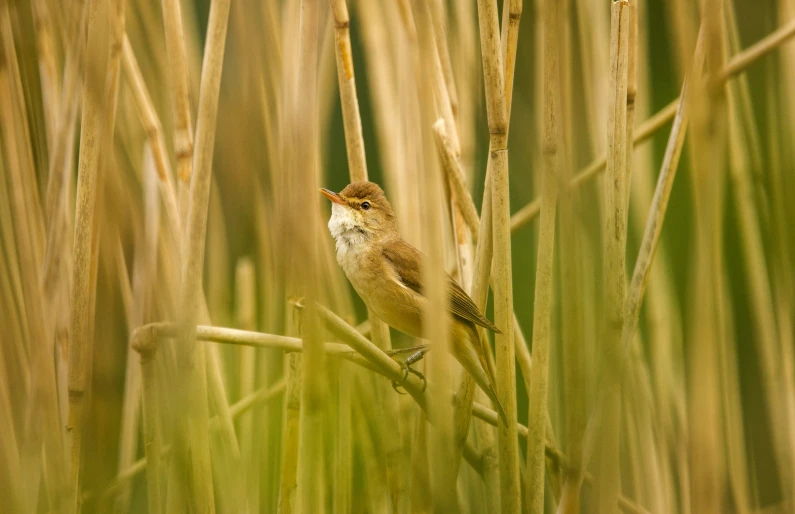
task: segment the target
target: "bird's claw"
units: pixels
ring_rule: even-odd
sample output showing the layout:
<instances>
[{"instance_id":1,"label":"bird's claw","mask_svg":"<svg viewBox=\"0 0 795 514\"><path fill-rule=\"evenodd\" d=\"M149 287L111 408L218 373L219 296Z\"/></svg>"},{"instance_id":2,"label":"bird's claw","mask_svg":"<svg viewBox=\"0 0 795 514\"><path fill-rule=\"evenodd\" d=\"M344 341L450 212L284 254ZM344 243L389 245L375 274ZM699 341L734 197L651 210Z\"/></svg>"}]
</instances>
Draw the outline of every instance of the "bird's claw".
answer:
<instances>
[{"instance_id":1,"label":"bird's claw","mask_svg":"<svg viewBox=\"0 0 795 514\"><path fill-rule=\"evenodd\" d=\"M423 383L422 389L420 393L424 393L427 387L427 381L422 373L411 368L409 364L405 362L400 362L401 369L403 370L403 375L400 380L392 382L392 386L395 391L399 394L406 394L405 390L401 391L399 388L403 387L403 383L407 380L410 373L418 377Z\"/></svg>"}]
</instances>

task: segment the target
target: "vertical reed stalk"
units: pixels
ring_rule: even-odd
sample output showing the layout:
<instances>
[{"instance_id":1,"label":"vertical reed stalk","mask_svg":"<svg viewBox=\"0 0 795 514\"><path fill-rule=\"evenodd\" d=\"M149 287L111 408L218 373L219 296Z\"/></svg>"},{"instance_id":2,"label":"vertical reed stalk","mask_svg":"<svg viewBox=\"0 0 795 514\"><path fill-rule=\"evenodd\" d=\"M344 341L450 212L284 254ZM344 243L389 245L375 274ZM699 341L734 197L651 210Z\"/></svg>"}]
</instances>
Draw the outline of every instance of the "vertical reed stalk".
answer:
<instances>
[{"instance_id":1,"label":"vertical reed stalk","mask_svg":"<svg viewBox=\"0 0 795 514\"><path fill-rule=\"evenodd\" d=\"M478 0L478 9L489 131L490 135L489 164L491 171L492 214L493 218L495 323L503 332L496 337L497 393L505 408L508 425L501 423L498 428L500 464L501 500L502 513L518 512L521 507L519 477L519 466L516 423L515 352L513 345L512 326L513 299L511 277L510 226L510 210L508 192L507 126L508 127L504 76L499 41L497 6L495 1Z\"/></svg>"},{"instance_id":2,"label":"vertical reed stalk","mask_svg":"<svg viewBox=\"0 0 795 514\"><path fill-rule=\"evenodd\" d=\"M350 21L345 0L331 0L331 7L335 23L335 49L337 64L337 72L342 109L350 178L351 182L366 181L368 177L364 143L356 88L350 37ZM400 436L397 398L381 383L380 396L386 403L379 416L380 426L385 446L387 481L393 508L397 512L404 512L408 505L404 500L405 492L403 462L400 446ZM371 312L368 316L371 324L374 342L381 349L387 351L392 349L388 326ZM396 433L390 433L390 428L397 429ZM347 381L348 377L342 377L342 381Z\"/></svg>"},{"instance_id":3,"label":"vertical reed stalk","mask_svg":"<svg viewBox=\"0 0 795 514\"><path fill-rule=\"evenodd\" d=\"M560 101L564 118L561 135L551 135L564 142L558 176L552 178L561 189L559 204L560 232L566 236L559 239L559 258L561 269L561 315L562 319L560 349L563 377L563 399L565 407L564 442L568 457L568 465L563 472L565 477L558 512L562 514L577 514L580 508L580 491L584 474L582 441L586 422L586 374L587 352L590 348L586 343L584 317L587 296L583 294L584 282L583 276L589 264L583 265L583 242L587 229L580 217L584 216L583 197L577 190L564 186L571 180L573 173L573 132L575 124L571 116L571 78L572 72L570 49L563 60L561 74L565 84L563 88L565 95ZM583 54L583 65L593 51L589 46ZM568 12L564 12L561 22L568 28ZM591 22L581 38L592 33ZM554 95L554 91L545 90L545 94ZM547 428L547 438L551 439L552 434ZM567 29L565 39L568 43L570 39ZM594 94L585 86L586 94ZM536 291L544 282L537 282ZM533 391L532 381L527 390ZM543 275L536 280L547 280ZM544 221L542 212L542 231ZM529 419L528 428L532 425Z\"/></svg>"},{"instance_id":4,"label":"vertical reed stalk","mask_svg":"<svg viewBox=\"0 0 795 514\"><path fill-rule=\"evenodd\" d=\"M150 305L152 285L149 278L157 275L156 260L151 257L156 254L159 234L160 213L157 183L158 179L154 171L154 161L150 145L145 145L143 161L144 201L144 209L147 214L143 233L137 242L133 267L132 290L132 302L127 326L132 330L144 324L146 309ZM138 432L141 403L142 385L141 364L135 362L135 350L130 346L127 356L127 360L121 422L122 429L119 445L119 459L118 468L120 472L132 465L137 455ZM115 503L115 512L128 512L132 490L129 486L121 489Z\"/></svg>"},{"instance_id":5,"label":"vertical reed stalk","mask_svg":"<svg viewBox=\"0 0 795 514\"><path fill-rule=\"evenodd\" d=\"M487 166L484 190L484 196L482 205L480 222L478 230L480 237L476 247L471 294L472 299L479 308L484 308L487 301L489 280L493 247L492 226L492 195L489 194L491 186L490 182L491 170ZM485 504L490 512L501 512L500 479L500 471L499 452L495 435L495 430L480 423L475 423L474 428L482 454L483 466L483 476L486 493ZM478 388L476 396L480 402L487 403L487 398L484 392ZM485 356L491 357L490 346ZM481 336L481 342L487 341ZM488 363L493 364L491 358Z\"/></svg>"},{"instance_id":6,"label":"vertical reed stalk","mask_svg":"<svg viewBox=\"0 0 795 514\"><path fill-rule=\"evenodd\" d=\"M206 427L208 417L207 386L204 365L203 348L195 348L195 328L199 313L199 304L201 295L208 208L212 175L212 165L219 91L230 4L230 0L214 0L211 5L203 63L196 135L196 151L194 156L187 227L182 246L182 282L179 295L179 316L181 331L177 343L180 378L178 386L180 397L186 410L180 438L188 438L180 443L181 456L187 460L190 445L191 478L193 482L191 502L195 509L201 512L215 512L209 449L209 439Z\"/></svg>"},{"instance_id":7,"label":"vertical reed stalk","mask_svg":"<svg viewBox=\"0 0 795 514\"><path fill-rule=\"evenodd\" d=\"M305 251L302 276L296 278L297 290L306 295L306 309L303 314L301 334L304 344L297 476L297 512L325 512L323 498L323 478L324 454L323 439L317 436L323 429L322 407L325 399L325 355L321 339L323 334L317 312L318 288L320 284L318 242L319 202L311 201L303 208L300 224L293 220L293 226L300 232L292 235L297 241L295 248ZM289 193L296 198L312 198L317 192L318 141L317 108L318 26L319 0L300 0L297 86L294 106L295 116L291 141L295 167L289 172L294 175Z\"/></svg>"},{"instance_id":8,"label":"vertical reed stalk","mask_svg":"<svg viewBox=\"0 0 795 514\"><path fill-rule=\"evenodd\" d=\"M626 293L625 267L628 181L627 174L627 118L628 58L630 23L630 3L626 0L618 0L611 4L610 83L608 102L608 123L607 160L605 186L605 223L604 227L605 277L605 336L602 343L602 372L605 379L605 391L601 426L597 429L600 438L597 498L598 512L605 513L614 511L620 491L619 454L619 432L621 425L620 379L613 374L609 367L620 355L622 329L624 324L624 305Z\"/></svg>"},{"instance_id":9,"label":"vertical reed stalk","mask_svg":"<svg viewBox=\"0 0 795 514\"><path fill-rule=\"evenodd\" d=\"M186 185L190 182L193 154L194 149L189 96L186 48L183 31L181 9L179 0L165 0L162 2L163 20L166 38L166 45L170 73L169 80L171 88L173 109L175 120L175 148L177 159L177 170L180 178Z\"/></svg>"},{"instance_id":10,"label":"vertical reed stalk","mask_svg":"<svg viewBox=\"0 0 795 514\"><path fill-rule=\"evenodd\" d=\"M548 385L548 369L552 296L552 269L554 253L555 221L557 198L556 182L560 169L560 133L557 121L560 111L560 100L558 96L560 77L557 46L558 32L558 4L548 3L543 7L544 59L544 112L543 151L544 163L541 184L542 192L541 211L534 305L533 342L533 365L530 379L527 460L528 483L526 500L530 514L542 514L544 502L544 454L546 426Z\"/></svg>"},{"instance_id":11,"label":"vertical reed stalk","mask_svg":"<svg viewBox=\"0 0 795 514\"><path fill-rule=\"evenodd\" d=\"M343 119L350 178L351 182L366 181L368 176L367 170L364 144L354 72L350 35L350 23L347 6L345 0L330 0L335 26L335 49L340 97L342 105Z\"/></svg>"},{"instance_id":12,"label":"vertical reed stalk","mask_svg":"<svg viewBox=\"0 0 795 514\"><path fill-rule=\"evenodd\" d=\"M118 71L120 63L118 51L113 51L108 55L102 45L105 25L97 15L101 2L97 0L92 0L88 26L88 58L83 89L81 130L75 223L74 256L69 354L69 417L68 424L72 439L71 455L72 479L76 513L80 508L80 477L83 425L90 388L93 341L93 328L95 293L95 274L91 271L96 268L96 221L95 217L101 145L105 142L102 131L111 131L114 114L106 114L115 109ZM109 35L111 44L120 42L124 29L124 0L116 0L113 12L109 13L111 20ZM105 77L112 78L106 83Z\"/></svg>"},{"instance_id":13,"label":"vertical reed stalk","mask_svg":"<svg viewBox=\"0 0 795 514\"><path fill-rule=\"evenodd\" d=\"M163 450L160 432L159 417L161 392L158 386L158 379L155 368L156 364L155 359L158 352L159 342L157 333L150 327L144 327L133 333L131 340L131 347L140 354L141 376L143 388L142 402L144 441L144 445L146 457L146 468L148 512L155 514L162 512L164 486L161 481L163 475L161 457Z\"/></svg>"},{"instance_id":14,"label":"vertical reed stalk","mask_svg":"<svg viewBox=\"0 0 795 514\"><path fill-rule=\"evenodd\" d=\"M453 408L443 391L453 383L449 362L451 321L447 313L447 285L444 267L441 202L444 197L437 160L431 151L422 151L418 164L422 167L417 181L420 203L419 213L426 222L421 233L421 240L427 257L422 264L422 277L424 293L428 300L426 310L422 313L424 337L434 343L434 350L428 357L429 379L441 387L429 395L429 408L435 422L428 433L427 457L430 474L431 495L434 510L440 512L454 512L459 510L456 491L457 477L449 464L455 455L453 436ZM435 120L434 111L449 120L453 118L434 35L431 9L428 0L414 0L412 4L418 43L415 60L418 75L417 88L419 104L420 149L428 149L432 136L432 124ZM433 98L426 93L433 90Z\"/></svg>"},{"instance_id":15,"label":"vertical reed stalk","mask_svg":"<svg viewBox=\"0 0 795 514\"><path fill-rule=\"evenodd\" d=\"M696 221L695 270L696 275L692 297L693 320L688 331L688 361L700 363L698 369L688 368L688 385L692 387L687 406L690 419L700 421L689 426L691 485L692 491L691 506L695 512L721 510L724 502L724 469L721 456L724 448L720 427L722 423L719 396L719 369L717 343L724 340L723 331L725 327L722 297L724 293L723 274L723 193L725 181L725 142L726 100L722 82L718 78L724 59L722 1L706 1L703 6L703 24L706 65L709 74L703 81L698 75L694 76L693 145L693 185Z\"/></svg>"},{"instance_id":16,"label":"vertical reed stalk","mask_svg":"<svg viewBox=\"0 0 795 514\"><path fill-rule=\"evenodd\" d=\"M174 230L174 236L179 247L182 235L182 225L178 210L171 169L161 123L155 110L129 39L125 35L123 43L123 65L133 92L133 97L152 151L156 171L160 180L160 185L169 223Z\"/></svg>"}]
</instances>

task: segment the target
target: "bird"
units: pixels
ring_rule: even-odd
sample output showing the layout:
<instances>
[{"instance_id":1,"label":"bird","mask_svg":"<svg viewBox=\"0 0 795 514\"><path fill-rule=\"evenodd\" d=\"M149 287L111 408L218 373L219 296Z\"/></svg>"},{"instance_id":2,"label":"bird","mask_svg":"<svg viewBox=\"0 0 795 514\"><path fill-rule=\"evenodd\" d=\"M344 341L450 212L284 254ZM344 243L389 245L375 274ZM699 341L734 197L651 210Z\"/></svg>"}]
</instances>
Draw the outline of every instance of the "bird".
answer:
<instances>
[{"instance_id":1,"label":"bird","mask_svg":"<svg viewBox=\"0 0 795 514\"><path fill-rule=\"evenodd\" d=\"M423 338L422 316L426 310L428 301L424 293L422 270L423 254L401 237L393 209L381 187L373 181L352 182L338 193L321 187L320 192L331 201L331 215L327 226L335 241L336 259L357 293L372 312L386 324L410 336ZM451 317L451 353L492 401L504 423L507 418L497 394L495 378L486 358L485 351L480 342L477 326L482 326L496 333L502 333L479 309L468 294L447 274L447 290L448 310ZM407 362L405 378L408 371L421 375L410 368ZM422 354L414 354L417 360Z\"/></svg>"}]
</instances>

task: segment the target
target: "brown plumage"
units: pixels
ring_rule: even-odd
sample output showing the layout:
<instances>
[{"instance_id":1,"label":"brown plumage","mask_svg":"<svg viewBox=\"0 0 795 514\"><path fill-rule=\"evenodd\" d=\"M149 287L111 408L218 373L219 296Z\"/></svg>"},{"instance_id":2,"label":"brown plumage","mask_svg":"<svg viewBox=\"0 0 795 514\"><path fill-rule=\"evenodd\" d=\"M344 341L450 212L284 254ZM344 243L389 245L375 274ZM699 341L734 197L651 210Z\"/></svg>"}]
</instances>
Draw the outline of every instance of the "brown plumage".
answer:
<instances>
[{"instance_id":1,"label":"brown plumage","mask_svg":"<svg viewBox=\"0 0 795 514\"><path fill-rule=\"evenodd\" d=\"M392 208L380 187L373 182L356 182L349 185L338 194L327 190L321 190L332 202L332 214L329 224L329 230L336 241L337 259L357 292L372 311L387 324L411 336L423 337L422 316L426 309L427 300L423 294L421 265L423 260L422 253L400 237ZM448 308L451 315L451 352L495 404L501 416L505 420L504 410L496 394L496 383L480 341L476 324L498 333L497 327L483 315L471 299L453 279L448 276Z\"/></svg>"}]
</instances>

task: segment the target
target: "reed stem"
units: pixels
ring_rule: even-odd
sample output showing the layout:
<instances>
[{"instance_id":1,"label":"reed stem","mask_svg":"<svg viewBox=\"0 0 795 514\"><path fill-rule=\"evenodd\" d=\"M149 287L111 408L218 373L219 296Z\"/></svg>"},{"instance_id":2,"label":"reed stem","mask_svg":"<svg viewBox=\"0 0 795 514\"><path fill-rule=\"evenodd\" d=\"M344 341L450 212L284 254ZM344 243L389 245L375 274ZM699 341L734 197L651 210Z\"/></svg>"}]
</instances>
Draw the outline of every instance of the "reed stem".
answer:
<instances>
[{"instance_id":1,"label":"reed stem","mask_svg":"<svg viewBox=\"0 0 795 514\"><path fill-rule=\"evenodd\" d=\"M215 506L210 457L209 438L205 425L208 418L207 387L202 348L196 349L195 340L195 325L199 315L207 224L218 100L230 4L230 0L214 0L211 5L202 70L200 99L196 132L196 151L194 156L186 234L182 243L182 282L179 295L179 323L184 329L179 338L177 349L180 377L178 389L186 415L182 422L180 453L185 462L190 462L192 486L191 502L194 508L202 512L214 512ZM190 457L188 461L188 445L190 449Z\"/></svg>"}]
</instances>

